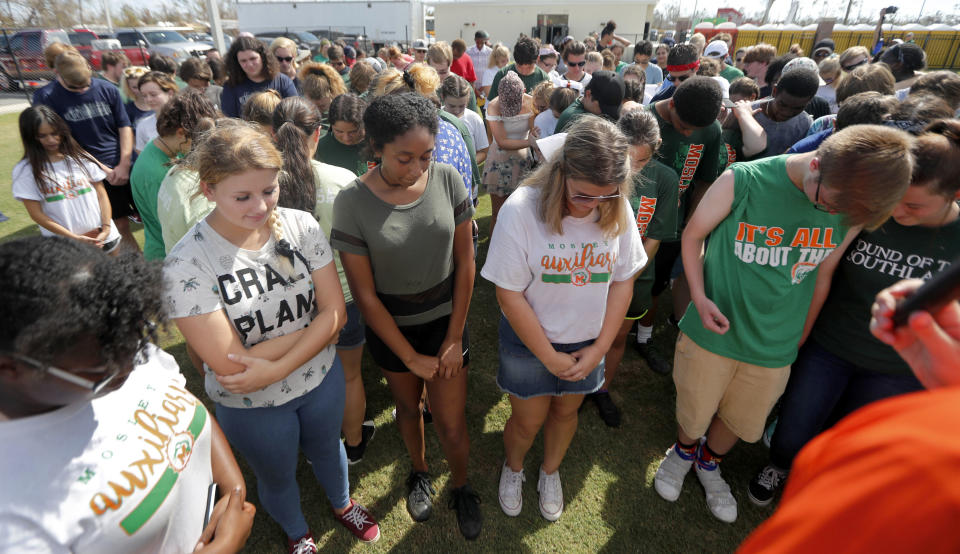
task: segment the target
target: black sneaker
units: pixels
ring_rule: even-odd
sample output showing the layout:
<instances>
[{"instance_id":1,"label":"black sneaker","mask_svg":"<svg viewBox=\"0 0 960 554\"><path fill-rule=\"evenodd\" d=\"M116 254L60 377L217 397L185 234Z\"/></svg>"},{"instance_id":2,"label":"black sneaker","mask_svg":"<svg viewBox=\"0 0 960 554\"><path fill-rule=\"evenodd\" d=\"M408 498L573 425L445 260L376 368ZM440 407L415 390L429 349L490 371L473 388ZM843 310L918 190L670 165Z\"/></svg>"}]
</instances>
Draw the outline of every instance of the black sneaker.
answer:
<instances>
[{"instance_id":1,"label":"black sneaker","mask_svg":"<svg viewBox=\"0 0 960 554\"><path fill-rule=\"evenodd\" d=\"M435 494L436 492L427 473L412 471L409 476L406 483L408 488L407 507L408 512L415 521L420 522L426 521L430 518L432 511L432 502L431 495Z\"/></svg>"},{"instance_id":2,"label":"black sneaker","mask_svg":"<svg viewBox=\"0 0 960 554\"><path fill-rule=\"evenodd\" d=\"M621 423L621 410L616 406L608 392L598 392L590 395L590 396L598 408L599 416L608 427L618 428Z\"/></svg>"},{"instance_id":3,"label":"black sneaker","mask_svg":"<svg viewBox=\"0 0 960 554\"><path fill-rule=\"evenodd\" d=\"M432 413L427 406L423 406L422 411L422 415L424 424L431 424L433 421Z\"/></svg>"},{"instance_id":4,"label":"black sneaker","mask_svg":"<svg viewBox=\"0 0 960 554\"><path fill-rule=\"evenodd\" d=\"M639 354L646 362L649 368L657 374L666 375L671 373L672 369L670 363L663 358L656 350L651 343L638 343L634 342L633 344L636 350Z\"/></svg>"},{"instance_id":5,"label":"black sneaker","mask_svg":"<svg viewBox=\"0 0 960 554\"><path fill-rule=\"evenodd\" d=\"M767 465L754 477L749 484L748 491L748 497L753 503L759 506L766 506L770 504L777 491L782 487L786 480L788 473L772 465Z\"/></svg>"},{"instance_id":6,"label":"black sneaker","mask_svg":"<svg viewBox=\"0 0 960 554\"><path fill-rule=\"evenodd\" d=\"M365 451L370 441L374 437L376 428L372 420L363 421L362 428L362 433L361 442L355 446L351 446L344 441L344 444L349 466L361 462Z\"/></svg>"},{"instance_id":7,"label":"black sneaker","mask_svg":"<svg viewBox=\"0 0 960 554\"><path fill-rule=\"evenodd\" d=\"M460 487L452 490L449 505L449 509L455 509L457 513L457 519L460 532L467 540L474 540L479 536L482 526L482 515L479 505L481 502L479 495L471 488L468 483Z\"/></svg>"}]
</instances>

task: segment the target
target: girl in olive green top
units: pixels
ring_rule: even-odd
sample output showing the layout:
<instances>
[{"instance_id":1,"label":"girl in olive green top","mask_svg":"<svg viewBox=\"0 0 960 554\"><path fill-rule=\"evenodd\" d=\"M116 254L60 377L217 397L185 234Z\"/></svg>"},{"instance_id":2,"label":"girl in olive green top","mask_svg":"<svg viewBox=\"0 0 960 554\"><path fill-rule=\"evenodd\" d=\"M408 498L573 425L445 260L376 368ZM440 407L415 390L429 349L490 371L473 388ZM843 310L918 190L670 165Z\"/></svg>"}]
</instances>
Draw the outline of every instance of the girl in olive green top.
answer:
<instances>
[{"instance_id":1,"label":"girl in olive green top","mask_svg":"<svg viewBox=\"0 0 960 554\"><path fill-rule=\"evenodd\" d=\"M352 94L343 94L335 98L329 107L329 121L332 131L320 138L314 158L319 161L347 169L358 176L363 175L367 171L369 166L364 141L364 135L363 116L366 104L363 100Z\"/></svg>"}]
</instances>

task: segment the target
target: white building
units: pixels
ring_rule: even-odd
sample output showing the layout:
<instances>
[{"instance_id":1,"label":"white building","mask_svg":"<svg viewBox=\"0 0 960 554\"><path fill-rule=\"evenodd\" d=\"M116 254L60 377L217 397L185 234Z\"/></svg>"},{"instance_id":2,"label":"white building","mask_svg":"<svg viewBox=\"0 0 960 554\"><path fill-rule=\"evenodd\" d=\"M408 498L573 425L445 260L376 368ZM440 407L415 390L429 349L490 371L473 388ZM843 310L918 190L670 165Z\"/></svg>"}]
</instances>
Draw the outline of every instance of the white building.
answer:
<instances>
[{"instance_id":1,"label":"white building","mask_svg":"<svg viewBox=\"0 0 960 554\"><path fill-rule=\"evenodd\" d=\"M519 0L515 1L479 0L434 0L428 3L434 7L436 39L449 41L460 37L470 45L477 30L481 29L489 32L492 42L502 42L510 48L521 33L531 37L533 28L542 23L565 24L569 26L569 34L581 40L595 30L598 34L608 20L614 20L618 25L616 34L634 42L642 37L647 23L652 24L656 0Z\"/></svg>"}]
</instances>

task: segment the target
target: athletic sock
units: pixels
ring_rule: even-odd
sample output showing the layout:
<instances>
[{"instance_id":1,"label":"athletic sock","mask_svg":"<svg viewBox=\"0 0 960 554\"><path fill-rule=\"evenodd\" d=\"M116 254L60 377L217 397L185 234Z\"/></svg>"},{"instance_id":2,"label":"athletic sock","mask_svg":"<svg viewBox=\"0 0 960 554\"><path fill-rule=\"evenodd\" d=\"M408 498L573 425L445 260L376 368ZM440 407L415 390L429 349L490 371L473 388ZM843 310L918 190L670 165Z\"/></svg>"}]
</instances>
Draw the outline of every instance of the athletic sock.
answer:
<instances>
[{"instance_id":1,"label":"athletic sock","mask_svg":"<svg viewBox=\"0 0 960 554\"><path fill-rule=\"evenodd\" d=\"M687 445L682 443L678 440L675 444L674 447L681 459L689 461L696 459L697 455L697 444L695 441L693 444Z\"/></svg>"},{"instance_id":2,"label":"athletic sock","mask_svg":"<svg viewBox=\"0 0 960 554\"><path fill-rule=\"evenodd\" d=\"M652 335L653 326L644 326L637 323L637 344L646 344L651 339Z\"/></svg>"},{"instance_id":3,"label":"athletic sock","mask_svg":"<svg viewBox=\"0 0 960 554\"><path fill-rule=\"evenodd\" d=\"M697 464L700 469L710 471L717 469L724 456L716 453L710 449L708 445L705 442L699 446L697 453Z\"/></svg>"}]
</instances>

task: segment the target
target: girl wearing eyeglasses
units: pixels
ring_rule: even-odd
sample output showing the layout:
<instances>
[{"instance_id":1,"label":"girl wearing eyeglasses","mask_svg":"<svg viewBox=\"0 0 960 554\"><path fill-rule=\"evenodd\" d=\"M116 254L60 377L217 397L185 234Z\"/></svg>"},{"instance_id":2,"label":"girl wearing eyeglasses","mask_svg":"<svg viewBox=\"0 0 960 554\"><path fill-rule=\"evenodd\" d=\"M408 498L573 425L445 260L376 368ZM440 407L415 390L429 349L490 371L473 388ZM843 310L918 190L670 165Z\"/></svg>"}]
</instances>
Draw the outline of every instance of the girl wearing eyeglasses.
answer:
<instances>
[{"instance_id":1,"label":"girl wearing eyeglasses","mask_svg":"<svg viewBox=\"0 0 960 554\"><path fill-rule=\"evenodd\" d=\"M0 548L1 552L235 552L243 546L252 526L255 508L245 501L245 482L222 431L201 402L186 389L175 359L151 344L165 318L161 270L135 254L112 258L93 247L59 237L32 237L0 244L0 304L10 316L0 319L0 438L5 446L0 465L4 481L0 493ZM208 488L215 481L221 494L207 528L203 529Z\"/></svg>"},{"instance_id":2,"label":"girl wearing eyeglasses","mask_svg":"<svg viewBox=\"0 0 960 554\"><path fill-rule=\"evenodd\" d=\"M511 517L521 513L524 459L541 427L544 432L544 453L538 480L540 514L549 521L558 520L564 506L559 467L577 428L578 410L585 395L599 390L604 380L604 359L625 317L633 289L633 280L648 260L628 201L629 189L628 141L615 125L597 117L582 117L571 128L560 151L525 180L504 205L481 275L494 283L503 316L500 323L498 386L509 394L512 412L504 430L505 460L500 478L499 499L502 510Z\"/></svg>"}]
</instances>

